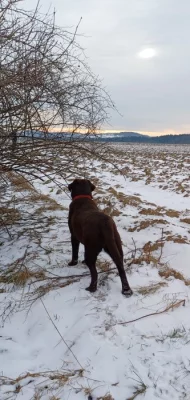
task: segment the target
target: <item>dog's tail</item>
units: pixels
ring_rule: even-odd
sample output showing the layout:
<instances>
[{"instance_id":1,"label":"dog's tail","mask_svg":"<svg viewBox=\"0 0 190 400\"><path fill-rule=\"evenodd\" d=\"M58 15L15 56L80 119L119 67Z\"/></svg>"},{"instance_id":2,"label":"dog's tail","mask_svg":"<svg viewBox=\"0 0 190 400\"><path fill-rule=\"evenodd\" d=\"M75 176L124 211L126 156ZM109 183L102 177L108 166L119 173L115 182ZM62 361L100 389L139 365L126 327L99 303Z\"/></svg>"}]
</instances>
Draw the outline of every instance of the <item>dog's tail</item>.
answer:
<instances>
[{"instance_id":1,"label":"dog's tail","mask_svg":"<svg viewBox=\"0 0 190 400\"><path fill-rule=\"evenodd\" d=\"M106 222L106 230L104 224L104 228L102 231L104 237L105 249L108 253L114 262L117 266L121 265L122 262L123 264L123 255L121 241L120 237L115 224L113 220L109 218Z\"/></svg>"}]
</instances>

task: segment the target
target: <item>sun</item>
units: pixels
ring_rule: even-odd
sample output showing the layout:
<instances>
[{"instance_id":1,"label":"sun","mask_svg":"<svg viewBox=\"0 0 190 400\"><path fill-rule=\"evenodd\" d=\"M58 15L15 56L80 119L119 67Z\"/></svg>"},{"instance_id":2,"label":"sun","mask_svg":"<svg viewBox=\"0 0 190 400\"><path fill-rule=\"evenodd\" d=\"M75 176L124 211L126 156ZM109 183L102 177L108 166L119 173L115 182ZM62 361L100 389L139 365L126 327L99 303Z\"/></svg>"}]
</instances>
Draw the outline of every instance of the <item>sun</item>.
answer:
<instances>
[{"instance_id":1,"label":"sun","mask_svg":"<svg viewBox=\"0 0 190 400\"><path fill-rule=\"evenodd\" d=\"M138 56L141 58L147 59L155 57L157 53L155 49L151 48L145 48L145 49L138 53Z\"/></svg>"}]
</instances>

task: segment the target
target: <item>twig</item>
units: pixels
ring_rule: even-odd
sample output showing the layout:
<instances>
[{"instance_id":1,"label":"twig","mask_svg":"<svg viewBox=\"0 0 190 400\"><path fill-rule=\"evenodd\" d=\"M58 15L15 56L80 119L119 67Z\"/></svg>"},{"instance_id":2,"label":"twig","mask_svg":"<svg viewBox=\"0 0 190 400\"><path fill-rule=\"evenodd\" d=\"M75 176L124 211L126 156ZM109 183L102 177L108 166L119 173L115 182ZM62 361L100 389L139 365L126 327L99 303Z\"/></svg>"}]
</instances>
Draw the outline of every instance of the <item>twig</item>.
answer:
<instances>
[{"instance_id":1,"label":"twig","mask_svg":"<svg viewBox=\"0 0 190 400\"><path fill-rule=\"evenodd\" d=\"M74 358L77 362L81 369L84 370L84 369L79 361L75 355L72 350L68 345L62 335L54 322L51 317L42 299L40 297L40 300L48 316L48 317L56 330L61 338L61 339L64 343L69 351L70 351Z\"/></svg>"},{"instance_id":2,"label":"twig","mask_svg":"<svg viewBox=\"0 0 190 400\"><path fill-rule=\"evenodd\" d=\"M163 310L163 311L151 313L140 317L133 320L122 322L117 323L110 326L123 325L128 324L142 319L147 317L161 314L166 312L170 310L171 309L179 307L182 303L183 306L185 306L185 299L181 300L180 301L173 304L172 304Z\"/></svg>"},{"instance_id":3,"label":"twig","mask_svg":"<svg viewBox=\"0 0 190 400\"><path fill-rule=\"evenodd\" d=\"M160 255L158 259L158 261L159 263L162 257L163 252L164 240L164 230L162 227L162 232L160 242L161 242Z\"/></svg>"}]
</instances>

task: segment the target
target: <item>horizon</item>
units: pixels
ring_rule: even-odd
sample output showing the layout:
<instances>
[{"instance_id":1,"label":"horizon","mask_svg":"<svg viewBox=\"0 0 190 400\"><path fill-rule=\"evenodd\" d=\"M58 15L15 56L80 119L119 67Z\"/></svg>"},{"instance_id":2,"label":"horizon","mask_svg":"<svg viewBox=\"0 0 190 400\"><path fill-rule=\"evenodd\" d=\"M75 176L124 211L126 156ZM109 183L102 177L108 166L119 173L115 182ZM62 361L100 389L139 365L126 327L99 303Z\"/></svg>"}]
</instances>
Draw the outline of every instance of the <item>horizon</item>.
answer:
<instances>
[{"instance_id":1,"label":"horizon","mask_svg":"<svg viewBox=\"0 0 190 400\"><path fill-rule=\"evenodd\" d=\"M153 136L151 137L158 136L173 135L177 135L190 134L190 133L186 132L177 132L173 131L157 132L151 132L147 131L147 132L142 131L130 130L108 130L104 129L106 130L100 130L99 132L103 134L110 133L110 134L119 133L126 133L131 132L138 133L144 135Z\"/></svg>"},{"instance_id":2,"label":"horizon","mask_svg":"<svg viewBox=\"0 0 190 400\"><path fill-rule=\"evenodd\" d=\"M158 132L151 132L147 131L147 132L131 130L119 130L115 129L115 130L104 129L100 129L93 133L98 134L110 134L129 133L135 133L147 136L153 137L171 135L190 135L190 133L188 132L182 132L180 133L172 131ZM58 131L56 128L56 130L54 129L49 132L52 133L54 132L57 133L64 133L69 132L67 133L72 133L74 132L73 131L66 128L63 131L63 129ZM80 129L81 130L76 130L74 133L82 134L86 134L87 133L86 130L82 130Z\"/></svg>"}]
</instances>

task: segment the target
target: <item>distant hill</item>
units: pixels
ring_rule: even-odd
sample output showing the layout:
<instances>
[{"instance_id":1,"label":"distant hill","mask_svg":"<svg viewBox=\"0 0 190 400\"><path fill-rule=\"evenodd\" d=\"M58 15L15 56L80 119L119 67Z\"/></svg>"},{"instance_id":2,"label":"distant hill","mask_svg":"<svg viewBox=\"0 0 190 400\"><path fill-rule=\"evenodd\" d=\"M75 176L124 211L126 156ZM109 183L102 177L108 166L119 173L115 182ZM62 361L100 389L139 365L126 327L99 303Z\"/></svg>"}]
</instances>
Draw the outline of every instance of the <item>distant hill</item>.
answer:
<instances>
[{"instance_id":1,"label":"distant hill","mask_svg":"<svg viewBox=\"0 0 190 400\"><path fill-rule=\"evenodd\" d=\"M97 136L99 137L95 140L98 140L106 142L120 142L145 143L150 143L171 144L190 144L190 134L168 135L158 136L154 137L133 132L120 132L122 133L102 134Z\"/></svg>"},{"instance_id":2,"label":"distant hill","mask_svg":"<svg viewBox=\"0 0 190 400\"><path fill-rule=\"evenodd\" d=\"M100 137L104 139L107 138L112 138L110 139L115 138L113 139L118 138L123 138L123 139L127 138L131 138L131 137L135 138L148 137L148 135L144 135L136 132L117 132L113 133L103 133L98 135L98 137Z\"/></svg>"},{"instance_id":3,"label":"distant hill","mask_svg":"<svg viewBox=\"0 0 190 400\"><path fill-rule=\"evenodd\" d=\"M89 141L96 141L114 143L134 143L171 144L190 144L190 134L168 135L159 136L153 137L148 135L144 135L136 132L119 132L114 133L108 133L93 135L89 135L88 138ZM30 137L32 136L41 139L45 139L46 137L50 139L59 140L73 140L71 139L80 140L86 140L85 135L78 133L73 134L66 132L48 133L47 135L40 131L32 132L25 132L25 134L22 133L21 136Z\"/></svg>"}]
</instances>

